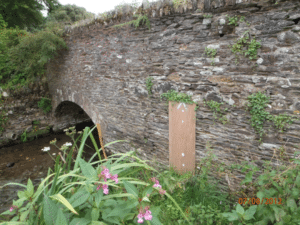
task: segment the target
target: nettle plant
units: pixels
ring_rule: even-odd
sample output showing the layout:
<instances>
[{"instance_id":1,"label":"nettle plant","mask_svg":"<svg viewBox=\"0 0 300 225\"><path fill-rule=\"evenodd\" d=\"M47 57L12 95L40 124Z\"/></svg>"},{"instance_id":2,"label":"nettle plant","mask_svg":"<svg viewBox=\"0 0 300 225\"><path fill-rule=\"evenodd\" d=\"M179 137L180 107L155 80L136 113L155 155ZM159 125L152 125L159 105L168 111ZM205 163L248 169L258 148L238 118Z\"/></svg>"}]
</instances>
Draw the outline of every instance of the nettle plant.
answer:
<instances>
[{"instance_id":1,"label":"nettle plant","mask_svg":"<svg viewBox=\"0 0 300 225\"><path fill-rule=\"evenodd\" d=\"M299 119L295 116L289 116L285 114L281 114L276 116L270 115L270 113L264 110L269 102L270 97L267 97L264 93L258 92L259 93L254 93L248 97L249 104L248 104L246 109L250 112L251 118L251 125L256 131L259 135L260 138L259 141L262 142L262 138L265 133L263 126L265 121L273 121L276 129L279 129L280 133L287 129L285 128L286 124L292 124L293 120L294 121Z\"/></svg>"},{"instance_id":2,"label":"nettle plant","mask_svg":"<svg viewBox=\"0 0 300 225\"><path fill-rule=\"evenodd\" d=\"M279 159L278 158L275 151L272 158L276 155L277 161L281 163L281 165L274 166L270 165L272 161L265 161L263 165L264 171L253 165L255 161L249 162L245 160L244 165L234 164L227 168L229 171L235 168L242 172L246 172L245 179L241 182L241 186L245 183L246 187L237 192L232 194L239 197L242 201L238 200L240 204L236 204L236 209L229 213L223 213L222 215L235 224L260 225L267 225L271 224L276 225L283 225L287 224L292 225L298 225L300 221L300 207L299 203L300 185L300 167L299 152L294 152L294 158L289 160L292 164L288 165ZM248 195L245 190L251 190L251 189L255 191L254 195ZM260 174L254 182L253 177L258 171Z\"/></svg>"}]
</instances>

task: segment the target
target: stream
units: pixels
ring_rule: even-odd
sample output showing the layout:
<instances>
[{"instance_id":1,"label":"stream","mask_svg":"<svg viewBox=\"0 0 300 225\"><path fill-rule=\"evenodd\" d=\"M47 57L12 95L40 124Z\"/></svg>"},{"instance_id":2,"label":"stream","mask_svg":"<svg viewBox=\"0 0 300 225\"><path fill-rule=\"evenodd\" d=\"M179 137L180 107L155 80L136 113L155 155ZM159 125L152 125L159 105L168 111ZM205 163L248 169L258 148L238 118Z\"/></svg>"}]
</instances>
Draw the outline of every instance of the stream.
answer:
<instances>
[{"instance_id":1,"label":"stream","mask_svg":"<svg viewBox=\"0 0 300 225\"><path fill-rule=\"evenodd\" d=\"M24 143L6 147L2 147L0 150L0 187L1 187L5 184L12 182L19 183L26 185L29 177L33 183L35 190L40 183L42 178L46 178L49 166L54 172L54 167L55 163L53 159L55 159L60 151L56 146L50 145L50 141L57 139L56 145L60 147L67 142L74 144L72 138L66 135L65 132L58 133L50 132L51 133L41 135L34 140L28 141ZM16 192L26 190L22 187L13 185L8 185L0 189L0 214L10 208L14 200L19 199ZM95 152L91 139L88 136L82 157L87 161L90 159ZM96 125L91 121L77 124L75 128L77 132L83 130L87 125L91 129ZM96 127L92 133L96 141L99 148L100 148L100 143L97 129ZM46 152L41 151L45 147L50 147L50 155ZM11 218L14 216L0 216L0 220ZM78 148L80 144L80 140L79 139L76 144ZM76 133L74 136L75 141L79 134ZM92 162L97 161L99 157L95 157ZM104 156L101 150L101 158L104 159ZM107 157L111 155L106 152ZM73 168L74 163L72 163L71 168Z\"/></svg>"}]
</instances>

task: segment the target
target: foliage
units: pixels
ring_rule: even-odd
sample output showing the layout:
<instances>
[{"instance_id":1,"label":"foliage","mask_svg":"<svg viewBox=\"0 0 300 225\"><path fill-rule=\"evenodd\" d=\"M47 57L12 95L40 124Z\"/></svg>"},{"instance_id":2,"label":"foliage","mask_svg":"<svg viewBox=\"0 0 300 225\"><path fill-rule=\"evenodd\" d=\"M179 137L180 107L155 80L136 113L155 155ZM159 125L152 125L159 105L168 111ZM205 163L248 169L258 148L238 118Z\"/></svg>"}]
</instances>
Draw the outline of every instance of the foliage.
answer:
<instances>
[{"instance_id":1,"label":"foliage","mask_svg":"<svg viewBox=\"0 0 300 225\"><path fill-rule=\"evenodd\" d=\"M212 65L214 65L214 58L217 53L217 49L209 48L206 47L205 50L205 54L208 56L212 58L211 66Z\"/></svg>"},{"instance_id":2,"label":"foliage","mask_svg":"<svg viewBox=\"0 0 300 225\"><path fill-rule=\"evenodd\" d=\"M220 209L217 208L219 207L209 205L207 206L200 203L191 207L191 217L192 215L191 221L196 223L193 223L196 224L199 222L201 222L198 224L212 225L221 225L226 224L227 220L225 218L222 214Z\"/></svg>"},{"instance_id":3,"label":"foliage","mask_svg":"<svg viewBox=\"0 0 300 225\"><path fill-rule=\"evenodd\" d=\"M210 14L204 14L203 17L206 18L212 18L214 16Z\"/></svg>"},{"instance_id":4,"label":"foliage","mask_svg":"<svg viewBox=\"0 0 300 225\"><path fill-rule=\"evenodd\" d=\"M38 107L42 109L44 113L47 113L51 111L52 110L51 99L46 98L42 98L38 103Z\"/></svg>"},{"instance_id":5,"label":"foliage","mask_svg":"<svg viewBox=\"0 0 300 225\"><path fill-rule=\"evenodd\" d=\"M231 51L235 54L236 58L238 53L243 55L243 53L245 57L248 56L250 60L258 58L257 57L257 49L261 47L261 43L256 41L254 37L250 42L248 42L249 36L248 37L249 30L243 33L243 37L237 40L235 44L231 46Z\"/></svg>"},{"instance_id":6,"label":"foliage","mask_svg":"<svg viewBox=\"0 0 300 225\"><path fill-rule=\"evenodd\" d=\"M50 14L49 13L47 22L52 22L66 24L72 24L81 20L87 19L90 18L94 18L94 14L86 11L85 8L74 5L66 4L68 5L64 5L55 10Z\"/></svg>"},{"instance_id":7,"label":"foliage","mask_svg":"<svg viewBox=\"0 0 300 225\"><path fill-rule=\"evenodd\" d=\"M291 124L296 120L298 120L295 115L293 118L292 116L288 116L285 111L285 113L284 114L276 115L272 117L272 121L274 122L275 128L279 129L281 133L282 132L286 130L285 126L287 125L285 124Z\"/></svg>"},{"instance_id":8,"label":"foliage","mask_svg":"<svg viewBox=\"0 0 300 225\"><path fill-rule=\"evenodd\" d=\"M300 181L299 165L300 163L299 156L296 157L300 152L294 154L295 158L290 160L292 164L287 166L281 162L279 166L270 166L271 161L267 162L265 161L263 166L265 170L258 177L254 183L252 180L255 173L262 171L256 167L250 166L248 161L244 162L243 172L246 172L245 168L250 169L242 183L248 184L246 188L256 190L255 195L248 196L243 191L239 192L245 194L245 198L240 198L242 201L237 205L236 210L231 213L222 214L227 217L229 221L235 221L244 222L248 219L247 224L267 225L271 223L275 225L288 224L299 224L300 220L300 209L299 205ZM248 207L255 202L256 205ZM244 211L244 208L249 208L247 211ZM235 195L242 196L238 193L235 193ZM242 168L239 164L237 168ZM234 167L237 165L233 165L230 167ZM276 153L274 152L273 158Z\"/></svg>"},{"instance_id":9,"label":"foliage","mask_svg":"<svg viewBox=\"0 0 300 225\"><path fill-rule=\"evenodd\" d=\"M1 99L2 97L0 93L0 109L1 109L0 113L1 111L0 116L0 134L4 131L4 127L3 127L6 123L8 119L8 117L6 115L7 111L3 110L3 101L5 101Z\"/></svg>"},{"instance_id":10,"label":"foliage","mask_svg":"<svg viewBox=\"0 0 300 225\"><path fill-rule=\"evenodd\" d=\"M148 27L150 31L151 27L151 25L147 15L131 15L134 17L139 17L135 20L134 20L121 24L112 26L116 28L117 28L121 27L125 25L133 24L137 30L137 26L138 28L140 24L140 21L143 25L145 22Z\"/></svg>"},{"instance_id":11,"label":"foliage","mask_svg":"<svg viewBox=\"0 0 300 225\"><path fill-rule=\"evenodd\" d=\"M62 48L69 49L62 38L64 23L79 21L77 20L94 17L92 13L87 13L84 8L68 5L62 6L54 0L42 0L49 9L49 13L48 18L44 18L37 23L31 22L25 25L25 30L20 29L17 25L15 28L11 27L2 27L0 35L0 84L3 89L7 89L14 90L33 82L35 77L43 75L45 73L45 69L44 65L57 54L57 50ZM24 4L18 0L18 4L22 5L21 10ZM0 24L5 23L0 17ZM17 14L22 16L22 13Z\"/></svg>"},{"instance_id":12,"label":"foliage","mask_svg":"<svg viewBox=\"0 0 300 225\"><path fill-rule=\"evenodd\" d=\"M54 52L58 49L58 45L68 49L63 39L59 37L49 30L41 31L34 35L30 35L28 32L17 29L13 30L12 29L9 31L4 29L0 40L5 40L5 44L4 48L7 49L4 56L0 62L0 71L2 70L1 76L3 80L2 85L3 88L7 88L14 89L14 85L20 84L24 85L32 82L34 77L39 76L45 73L44 65L48 62L49 59L54 57L58 53Z\"/></svg>"},{"instance_id":13,"label":"foliage","mask_svg":"<svg viewBox=\"0 0 300 225\"><path fill-rule=\"evenodd\" d=\"M225 16L228 18L229 22L228 24L231 25L238 26L238 22L243 22L245 21L245 17L243 16L240 17L240 21L238 17L239 16L235 16L231 17L227 15Z\"/></svg>"},{"instance_id":14,"label":"foliage","mask_svg":"<svg viewBox=\"0 0 300 225\"><path fill-rule=\"evenodd\" d=\"M260 137L259 141L261 142L262 141L262 137L265 132L263 129L263 125L265 121L269 120L274 122L276 128L281 130L279 131L283 133L284 128L287 123L292 124L292 122L296 120L296 119L297 118L286 115L286 113L283 115L281 114L277 116L273 116L269 114L271 113L265 111L266 106L269 101L269 97L268 97L263 93L260 92L256 93L251 94L253 95L248 96L249 103L247 106L247 110L249 110L251 117L251 125L258 133Z\"/></svg>"},{"instance_id":15,"label":"foliage","mask_svg":"<svg viewBox=\"0 0 300 225\"><path fill-rule=\"evenodd\" d=\"M34 23L38 24L42 22L44 17L40 11L44 8L43 5L38 2L34 0L2 0L1 2L0 9L0 13L8 24L8 28L14 28L16 25L22 29Z\"/></svg>"},{"instance_id":16,"label":"foliage","mask_svg":"<svg viewBox=\"0 0 300 225\"><path fill-rule=\"evenodd\" d=\"M176 10L177 10L180 5L188 3L187 2L187 0L173 0L173 3Z\"/></svg>"},{"instance_id":17,"label":"foliage","mask_svg":"<svg viewBox=\"0 0 300 225\"><path fill-rule=\"evenodd\" d=\"M152 96L152 94L151 89L153 85L152 80L153 82L153 77L148 77L146 81L146 86L148 91L148 95L151 96Z\"/></svg>"},{"instance_id":18,"label":"foliage","mask_svg":"<svg viewBox=\"0 0 300 225\"><path fill-rule=\"evenodd\" d=\"M185 103L190 104L196 104L197 106L197 103L192 100L191 96L188 95L184 93L179 93L174 90L170 90L166 93L161 94L161 101L163 97L164 98L168 99L166 100L168 101L172 101Z\"/></svg>"},{"instance_id":19,"label":"foliage","mask_svg":"<svg viewBox=\"0 0 300 225\"><path fill-rule=\"evenodd\" d=\"M50 174L51 169L49 168L47 177L40 183L35 192L31 179L28 179L27 186L21 184L9 183L3 186L12 185L17 185L25 187L26 191L18 191L18 201L13 200L13 206L1 215L16 215L11 221L27 222L29 224L68 224L68 220L71 221L69 224L83 223L87 224L91 223L96 224L98 220L109 224L119 224L123 223L137 224L136 217L140 210L144 208L150 201L149 196L157 194L158 187L152 186L153 184L133 178L128 177L129 174L138 170L143 169L143 171L150 170L153 172L159 172L135 156L132 151L125 154L116 154L118 157L102 160L100 154L97 144L91 133L96 126L91 130L86 126L83 135L82 140L75 163L74 168L70 170L72 156L75 145L71 149L66 158L67 163L61 164L59 154L55 161L54 173ZM91 159L87 162L81 158L83 150L84 144L89 135L94 145L96 152ZM151 205L151 220L153 223L160 224L158 217L161 208ZM114 178L110 176L108 177L116 182L103 180L105 170L114 175ZM98 190L104 184L108 185L113 190L110 192L107 187L108 192L106 196L103 195L105 188ZM67 130L66 134L71 137L75 143L81 136L81 135L74 141L74 134L76 133L73 126L71 134ZM164 191L163 196L167 196L174 203L177 208L179 207L172 197L166 192L160 188L160 191ZM129 163L122 163L122 160L127 157L131 158L137 162ZM97 154L100 160L92 164L91 162ZM188 219L181 209L179 209L186 221L190 224ZM64 145L59 149L65 152L69 148ZM56 140L49 142L55 145ZM116 141L108 144L109 145L121 141ZM91 165L97 164L95 168ZM24 202L28 203L23 207ZM52 181L49 180L53 177Z\"/></svg>"},{"instance_id":20,"label":"foliage","mask_svg":"<svg viewBox=\"0 0 300 225\"><path fill-rule=\"evenodd\" d=\"M24 133L20 136L22 137L20 137L22 142L25 143L23 142L27 142L27 133L25 130Z\"/></svg>"},{"instance_id":21,"label":"foliage","mask_svg":"<svg viewBox=\"0 0 300 225\"><path fill-rule=\"evenodd\" d=\"M243 224L245 224L245 222L249 220L254 219L253 215L255 214L257 207L256 205L252 206L247 210L245 211L243 207L239 204L237 204L236 209L237 210L232 210L232 213L223 213L222 215L228 219L228 221L235 221L237 220ZM248 224L250 225L249 222Z\"/></svg>"},{"instance_id":22,"label":"foliage","mask_svg":"<svg viewBox=\"0 0 300 225\"><path fill-rule=\"evenodd\" d=\"M214 119L217 119L224 124L228 123L228 120L226 116L224 114L222 117L222 113L225 113L228 109L229 108L225 108L223 112L221 111L220 106L224 104L223 102L221 103L219 103L215 101L211 100L212 101L207 101L205 102L204 100L204 105L206 105L206 103L213 112L213 115Z\"/></svg>"}]
</instances>

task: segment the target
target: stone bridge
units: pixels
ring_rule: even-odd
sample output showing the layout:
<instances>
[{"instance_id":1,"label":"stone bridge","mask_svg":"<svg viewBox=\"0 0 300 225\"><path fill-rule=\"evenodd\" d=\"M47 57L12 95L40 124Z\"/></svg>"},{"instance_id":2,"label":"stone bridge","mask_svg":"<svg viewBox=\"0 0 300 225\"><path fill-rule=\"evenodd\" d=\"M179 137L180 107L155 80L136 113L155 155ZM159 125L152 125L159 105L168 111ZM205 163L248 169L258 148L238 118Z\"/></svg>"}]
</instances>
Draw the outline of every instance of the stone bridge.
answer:
<instances>
[{"instance_id":1,"label":"stone bridge","mask_svg":"<svg viewBox=\"0 0 300 225\"><path fill-rule=\"evenodd\" d=\"M98 18L78 27L67 27L64 38L70 50L60 50L58 55L47 64L47 74L49 91L52 96L52 104L56 119L65 127L55 127L55 129L64 129L78 111L72 109L72 103L78 105L93 122L101 125L104 143L119 140L130 140L132 144L126 143L115 144L108 149L114 152L125 152L137 148L142 158L151 160L155 157L161 164L168 165L169 156L168 147L168 109L165 101L160 101L160 95L171 89L191 95L200 107L196 113L196 163L207 154L206 143L210 141L214 154L218 155L218 160L228 165L246 160L258 160L257 165L261 165L260 160L272 158L273 153L284 145L287 157L291 157L300 145L299 121L294 122L284 133L280 133L268 122L264 128L271 130L263 137L263 143L258 143L258 137L249 122L250 114L246 110L247 97L251 94L264 90L271 99L266 110L275 115L286 112L292 115L300 111L300 46L299 1L290 1L277 6L268 1L198 1L189 1L188 5L175 10L171 7L162 5L146 10L151 26L150 30L144 24L136 29L130 25L115 30L114 25L125 22L135 18L128 16L119 17L113 14L114 19L102 20ZM261 47L257 51L257 59L251 60L247 57L240 56L238 61L228 45L232 45L249 29L249 37L261 42ZM223 124L217 120L214 122L213 112L204 104L204 100L209 101L223 102L228 109L225 115L229 123ZM230 24L227 16L244 16L246 21L240 21L236 26ZM153 78L152 97L148 95L146 80L149 76ZM217 49L217 53L213 61L205 52L205 48Z\"/></svg>"}]
</instances>

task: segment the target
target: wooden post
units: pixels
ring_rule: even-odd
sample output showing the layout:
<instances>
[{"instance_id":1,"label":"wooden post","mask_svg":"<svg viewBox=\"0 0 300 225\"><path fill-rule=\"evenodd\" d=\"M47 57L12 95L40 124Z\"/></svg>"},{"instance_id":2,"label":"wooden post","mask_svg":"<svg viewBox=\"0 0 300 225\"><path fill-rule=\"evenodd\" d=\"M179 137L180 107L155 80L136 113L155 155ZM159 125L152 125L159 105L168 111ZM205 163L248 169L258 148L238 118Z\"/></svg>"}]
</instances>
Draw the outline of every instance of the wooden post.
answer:
<instances>
[{"instance_id":1,"label":"wooden post","mask_svg":"<svg viewBox=\"0 0 300 225\"><path fill-rule=\"evenodd\" d=\"M106 153L105 152L103 143L102 138L101 128L100 123L97 123L97 128L100 141L101 146L105 159L107 159Z\"/></svg>"},{"instance_id":2,"label":"wooden post","mask_svg":"<svg viewBox=\"0 0 300 225\"><path fill-rule=\"evenodd\" d=\"M169 164L173 166L180 174L185 173L191 171L194 176L195 170L195 137L196 117L195 108L196 104L191 105L191 104L173 102L169 101Z\"/></svg>"}]
</instances>

